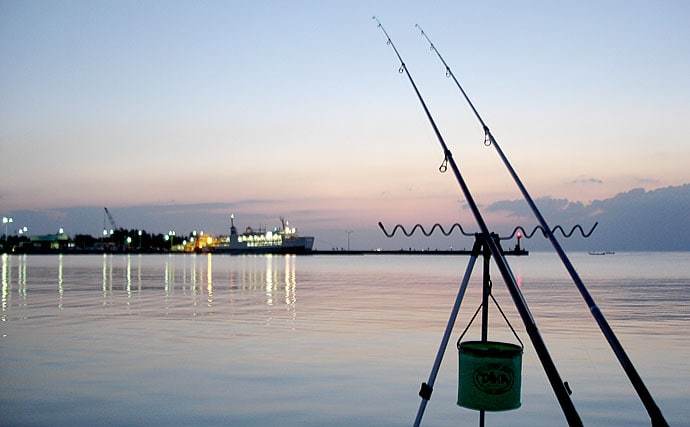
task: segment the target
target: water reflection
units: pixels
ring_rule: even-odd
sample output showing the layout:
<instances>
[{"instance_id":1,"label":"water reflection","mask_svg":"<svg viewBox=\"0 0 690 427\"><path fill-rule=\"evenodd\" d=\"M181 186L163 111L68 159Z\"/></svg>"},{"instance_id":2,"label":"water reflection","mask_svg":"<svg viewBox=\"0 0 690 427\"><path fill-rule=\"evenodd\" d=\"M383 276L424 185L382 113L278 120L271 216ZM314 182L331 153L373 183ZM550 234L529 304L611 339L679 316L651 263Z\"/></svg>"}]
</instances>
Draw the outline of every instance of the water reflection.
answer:
<instances>
[{"instance_id":1,"label":"water reflection","mask_svg":"<svg viewBox=\"0 0 690 427\"><path fill-rule=\"evenodd\" d=\"M269 306L273 305L273 271L272 267L273 267L272 263L273 259L272 255L266 255L266 270L265 274L266 294L266 304Z\"/></svg>"},{"instance_id":2,"label":"water reflection","mask_svg":"<svg viewBox=\"0 0 690 427\"><path fill-rule=\"evenodd\" d=\"M102 304L106 306L107 292L107 255L105 254L103 255L102 266L102 296L103 300Z\"/></svg>"},{"instance_id":3,"label":"water reflection","mask_svg":"<svg viewBox=\"0 0 690 427\"><path fill-rule=\"evenodd\" d=\"M196 282L196 260L197 256L198 255L194 254L192 256L192 266L190 276L191 274L191 280L193 288L195 288Z\"/></svg>"},{"instance_id":4,"label":"water reflection","mask_svg":"<svg viewBox=\"0 0 690 427\"><path fill-rule=\"evenodd\" d=\"M284 278L285 284L285 304L290 307L294 307L296 300L296 296L295 292L296 288L296 282L295 263L296 255L285 255L285 267L284 265L285 274Z\"/></svg>"},{"instance_id":5,"label":"water reflection","mask_svg":"<svg viewBox=\"0 0 690 427\"><path fill-rule=\"evenodd\" d=\"M292 320L296 320L296 274L295 269L296 255L287 255L285 258L285 303Z\"/></svg>"},{"instance_id":6,"label":"water reflection","mask_svg":"<svg viewBox=\"0 0 690 427\"><path fill-rule=\"evenodd\" d=\"M201 306L205 310L216 309L219 303L232 304L251 301L267 308L286 307L291 317L295 319L297 276L296 269L297 255L285 255L223 256L208 254L188 254L157 256L103 254L100 258L57 255L56 288L53 304L61 311L66 308L65 299L72 289L84 290L94 283L93 277L100 277L95 288L100 295L100 306L116 306L118 302L133 310L137 301L145 302L141 295L154 295L156 291L163 293L166 312L192 307L193 315L198 315ZM2 256L2 316L13 306L12 284L16 279L19 305L15 302L14 307L18 309L27 308L31 299L29 295L29 270L35 267L39 269L49 266L42 261L55 262L53 257L39 258L28 255L15 256L6 254ZM147 277L145 268L157 268L162 274ZM68 278L75 281L75 288L65 282ZM40 286L40 273L34 273L39 275L35 286Z\"/></svg>"},{"instance_id":7,"label":"water reflection","mask_svg":"<svg viewBox=\"0 0 690 427\"><path fill-rule=\"evenodd\" d=\"M8 308L10 288L10 256L7 254L2 254L2 294L1 298L2 312L2 317L0 320L6 321L6 317L5 313Z\"/></svg>"},{"instance_id":8,"label":"water reflection","mask_svg":"<svg viewBox=\"0 0 690 427\"><path fill-rule=\"evenodd\" d=\"M128 253L127 255L126 274L126 289L128 300L130 299L132 294L131 287L131 257ZM129 300L128 303L129 305Z\"/></svg>"},{"instance_id":9,"label":"water reflection","mask_svg":"<svg viewBox=\"0 0 690 427\"><path fill-rule=\"evenodd\" d=\"M212 254L209 253L207 256L207 297L208 307L211 307L213 302L213 283L212 260Z\"/></svg>"},{"instance_id":10,"label":"water reflection","mask_svg":"<svg viewBox=\"0 0 690 427\"><path fill-rule=\"evenodd\" d=\"M19 293L25 301L27 296L28 291L27 284L27 263L28 257L25 253L19 257L18 277Z\"/></svg>"},{"instance_id":11,"label":"water reflection","mask_svg":"<svg viewBox=\"0 0 690 427\"><path fill-rule=\"evenodd\" d=\"M58 307L61 311L63 308L63 296L64 292L63 283L63 255L59 253L58 258Z\"/></svg>"}]
</instances>

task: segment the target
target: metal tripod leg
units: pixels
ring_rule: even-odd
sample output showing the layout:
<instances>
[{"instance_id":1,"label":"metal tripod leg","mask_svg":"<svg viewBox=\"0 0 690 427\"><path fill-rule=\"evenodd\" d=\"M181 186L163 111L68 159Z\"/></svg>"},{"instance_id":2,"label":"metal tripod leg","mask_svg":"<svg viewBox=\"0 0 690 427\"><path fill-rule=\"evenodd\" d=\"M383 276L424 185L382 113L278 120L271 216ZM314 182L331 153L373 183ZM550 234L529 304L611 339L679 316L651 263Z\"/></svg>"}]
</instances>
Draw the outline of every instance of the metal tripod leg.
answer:
<instances>
[{"instance_id":1,"label":"metal tripod leg","mask_svg":"<svg viewBox=\"0 0 690 427\"><path fill-rule=\"evenodd\" d=\"M415 418L414 426L417 427L420 425L427 403L430 398L438 371L440 367L443 357L463 299L476 260L479 254L479 245L476 243L471 255L453 307L445 330L430 374L427 382L422 384L419 395L422 399Z\"/></svg>"}]
</instances>

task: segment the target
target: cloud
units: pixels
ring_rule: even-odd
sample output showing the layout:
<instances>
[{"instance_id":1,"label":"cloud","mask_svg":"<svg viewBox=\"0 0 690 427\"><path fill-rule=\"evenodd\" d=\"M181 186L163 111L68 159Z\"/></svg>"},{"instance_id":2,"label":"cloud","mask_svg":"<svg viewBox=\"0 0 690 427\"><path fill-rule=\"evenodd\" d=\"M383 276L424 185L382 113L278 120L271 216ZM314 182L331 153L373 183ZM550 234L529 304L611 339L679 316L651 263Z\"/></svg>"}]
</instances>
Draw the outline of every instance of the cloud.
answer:
<instances>
[{"instance_id":1,"label":"cloud","mask_svg":"<svg viewBox=\"0 0 690 427\"><path fill-rule=\"evenodd\" d=\"M534 201L552 228L561 223L566 229L580 223L587 230L595 221L599 222L599 226L591 238L586 240L580 239L561 240L566 247L578 249L653 250L690 250L690 222L687 217L690 210L690 183L647 191L642 188L636 188L607 199L596 200L588 204L547 197ZM505 200L496 202L487 207L488 211L501 212L518 221L525 221L522 225L531 226L536 222L527 204L522 200ZM533 248L546 249L549 245L542 239L533 239L529 243Z\"/></svg>"},{"instance_id":2,"label":"cloud","mask_svg":"<svg viewBox=\"0 0 690 427\"><path fill-rule=\"evenodd\" d=\"M598 185L604 183L604 181L600 179L591 177L579 177L567 183L572 184L578 185L581 184L585 185L594 184Z\"/></svg>"},{"instance_id":3,"label":"cloud","mask_svg":"<svg viewBox=\"0 0 690 427\"><path fill-rule=\"evenodd\" d=\"M561 199L549 197L541 197L534 201L541 211L559 215L561 217L577 217L585 214L585 205L581 202L576 201L574 202L567 199ZM522 218L532 218L532 212L527 203L521 198L516 200L505 200L492 203L486 209L490 212L504 213L511 217Z\"/></svg>"}]
</instances>

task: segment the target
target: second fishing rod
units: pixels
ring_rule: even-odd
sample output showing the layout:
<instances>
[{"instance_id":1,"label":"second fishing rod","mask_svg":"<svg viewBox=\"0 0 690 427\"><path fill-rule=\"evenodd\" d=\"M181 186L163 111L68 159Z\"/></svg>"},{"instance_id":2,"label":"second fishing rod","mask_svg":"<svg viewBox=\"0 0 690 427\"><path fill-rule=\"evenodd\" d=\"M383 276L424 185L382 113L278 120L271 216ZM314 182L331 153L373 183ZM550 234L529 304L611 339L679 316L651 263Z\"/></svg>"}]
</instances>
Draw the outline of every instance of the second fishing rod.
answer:
<instances>
[{"instance_id":1,"label":"second fishing rod","mask_svg":"<svg viewBox=\"0 0 690 427\"><path fill-rule=\"evenodd\" d=\"M485 145L493 145L498 155L506 167L537 220L545 232L544 233L552 245L584 300L598 325L636 391L649 415L653 426L663 427L668 425L663 415L611 327L586 287L572 263L560 244L517 173L460 83L443 57L429 37L419 25L415 24L445 68L446 76L451 77L481 125L485 135Z\"/></svg>"},{"instance_id":2,"label":"second fishing rod","mask_svg":"<svg viewBox=\"0 0 690 427\"><path fill-rule=\"evenodd\" d=\"M373 17L386 37L387 44L391 46L400 62L399 73L405 73L432 127L444 154L444 163L447 162L452 170L471 211L479 227L493 258L514 302L525 327L526 332L530 338L567 421L570 426L583 426L582 422L576 409L550 355L524 299L511 270L501 250L491 237L491 234L463 177L427 106L401 56L385 29L377 18ZM424 410L426 398L420 406L420 412ZM419 412L418 419L422 417Z\"/></svg>"}]
</instances>

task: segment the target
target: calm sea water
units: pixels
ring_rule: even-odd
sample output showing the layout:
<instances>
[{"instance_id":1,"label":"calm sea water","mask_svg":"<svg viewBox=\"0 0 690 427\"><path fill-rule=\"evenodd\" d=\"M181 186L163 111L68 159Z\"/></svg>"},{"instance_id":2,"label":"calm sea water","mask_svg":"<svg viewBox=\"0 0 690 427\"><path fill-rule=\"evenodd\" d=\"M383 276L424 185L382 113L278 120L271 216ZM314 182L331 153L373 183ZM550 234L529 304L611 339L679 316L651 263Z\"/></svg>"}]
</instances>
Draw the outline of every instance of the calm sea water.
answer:
<instances>
[{"instance_id":1,"label":"calm sea water","mask_svg":"<svg viewBox=\"0 0 690 427\"><path fill-rule=\"evenodd\" d=\"M230 256L208 255L2 256L2 308L0 323L0 425L89 426L96 425L409 426L417 409L419 384L427 378L467 259L462 257L401 256ZM572 255L572 259L672 426L690 424L690 253L620 253L610 256ZM577 292L554 256L535 252L528 257L509 259L562 377L571 384L573 400L587 426L649 426L647 415ZM536 426L565 425L565 420L501 280L495 275L494 293L526 345L523 366L522 407L515 411L487 414L487 425ZM477 425L478 413L456 406L458 354L454 342L481 301L481 271L476 269L424 419L427 426ZM513 341L509 330L492 309L490 339ZM467 338L479 337L477 324L469 330Z\"/></svg>"}]
</instances>

